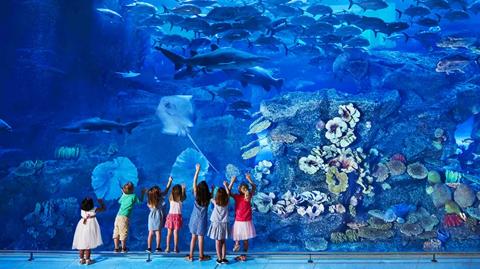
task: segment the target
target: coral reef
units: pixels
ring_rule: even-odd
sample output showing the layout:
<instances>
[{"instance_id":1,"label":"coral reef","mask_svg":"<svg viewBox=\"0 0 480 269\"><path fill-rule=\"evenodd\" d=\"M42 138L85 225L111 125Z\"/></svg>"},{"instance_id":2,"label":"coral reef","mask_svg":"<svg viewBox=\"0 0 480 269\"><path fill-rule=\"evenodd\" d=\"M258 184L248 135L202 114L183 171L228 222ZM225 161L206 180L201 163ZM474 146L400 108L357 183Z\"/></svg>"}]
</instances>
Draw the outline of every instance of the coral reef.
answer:
<instances>
[{"instance_id":1,"label":"coral reef","mask_svg":"<svg viewBox=\"0 0 480 269\"><path fill-rule=\"evenodd\" d=\"M26 177L35 175L41 171L44 165L43 161L39 160L31 161L33 160L29 160L21 163L18 167L14 169L13 174L19 177Z\"/></svg>"},{"instance_id":2,"label":"coral reef","mask_svg":"<svg viewBox=\"0 0 480 269\"><path fill-rule=\"evenodd\" d=\"M72 196L68 198L53 199L43 202L37 202L33 211L24 217L25 224L28 226L27 233L35 242L38 246L46 243L50 240L57 236L60 237L58 233L66 234L69 238L73 232L73 225L79 217L78 200Z\"/></svg>"},{"instance_id":3,"label":"coral reef","mask_svg":"<svg viewBox=\"0 0 480 269\"><path fill-rule=\"evenodd\" d=\"M259 192L253 197L252 202L257 210L261 213L267 213L272 209L273 205L273 201L275 198L275 194L270 192L271 193L266 194L266 193Z\"/></svg>"},{"instance_id":4,"label":"coral reef","mask_svg":"<svg viewBox=\"0 0 480 269\"><path fill-rule=\"evenodd\" d=\"M398 176L404 174L406 170L406 166L405 165L402 161L396 159L392 159L385 165L388 167L389 171L392 176Z\"/></svg>"},{"instance_id":5,"label":"coral reef","mask_svg":"<svg viewBox=\"0 0 480 269\"><path fill-rule=\"evenodd\" d=\"M225 170L225 175L226 179L230 180L233 176L237 177L241 175L240 169L234 165L232 164L227 164Z\"/></svg>"},{"instance_id":6,"label":"coral reef","mask_svg":"<svg viewBox=\"0 0 480 269\"><path fill-rule=\"evenodd\" d=\"M268 185L269 182L264 178L265 176L270 174L271 173L270 168L271 170L273 163L267 160L262 160L264 161L261 161L253 168L251 172L256 180L261 182L262 184L267 185Z\"/></svg>"}]
</instances>

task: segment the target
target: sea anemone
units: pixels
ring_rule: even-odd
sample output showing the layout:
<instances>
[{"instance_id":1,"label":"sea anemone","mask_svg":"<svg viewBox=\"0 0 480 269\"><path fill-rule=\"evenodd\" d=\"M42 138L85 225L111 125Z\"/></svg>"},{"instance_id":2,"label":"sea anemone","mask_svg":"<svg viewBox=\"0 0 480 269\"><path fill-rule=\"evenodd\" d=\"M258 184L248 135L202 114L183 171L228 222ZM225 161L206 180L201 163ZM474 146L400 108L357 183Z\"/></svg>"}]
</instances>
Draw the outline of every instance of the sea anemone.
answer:
<instances>
[{"instance_id":1,"label":"sea anemone","mask_svg":"<svg viewBox=\"0 0 480 269\"><path fill-rule=\"evenodd\" d=\"M401 175L405 173L406 168L404 163L400 161L395 159L391 159L386 165L388 168L391 175L392 176L396 176Z\"/></svg>"},{"instance_id":2,"label":"sea anemone","mask_svg":"<svg viewBox=\"0 0 480 269\"><path fill-rule=\"evenodd\" d=\"M416 163L409 164L407 167L407 172L412 178L417 179L424 179L426 176L427 178L428 171L423 164L422 164L418 162L414 162Z\"/></svg>"},{"instance_id":3,"label":"sea anemone","mask_svg":"<svg viewBox=\"0 0 480 269\"><path fill-rule=\"evenodd\" d=\"M340 141L339 140L344 134L347 131L348 127L346 122L344 121L339 117L335 117L327 122L325 128L326 126L327 132L326 130L325 136L329 141L335 144L336 144Z\"/></svg>"},{"instance_id":4,"label":"sea anemone","mask_svg":"<svg viewBox=\"0 0 480 269\"><path fill-rule=\"evenodd\" d=\"M317 131L322 131L325 127L325 123L324 121L320 119L316 124L315 127Z\"/></svg>"},{"instance_id":5,"label":"sea anemone","mask_svg":"<svg viewBox=\"0 0 480 269\"><path fill-rule=\"evenodd\" d=\"M321 167L323 163L323 159L321 157L313 155L309 155L306 157L301 157L299 160L299 168L304 172L312 175L316 173Z\"/></svg>"},{"instance_id":6,"label":"sea anemone","mask_svg":"<svg viewBox=\"0 0 480 269\"><path fill-rule=\"evenodd\" d=\"M340 147L345 148L351 144L356 140L356 136L353 131L354 130L348 130L346 134L340 138L340 142L339 140Z\"/></svg>"},{"instance_id":7,"label":"sea anemone","mask_svg":"<svg viewBox=\"0 0 480 269\"><path fill-rule=\"evenodd\" d=\"M444 134L445 133L443 129L439 128L436 128L434 132L435 139L436 138L442 138L442 137Z\"/></svg>"},{"instance_id":8,"label":"sea anemone","mask_svg":"<svg viewBox=\"0 0 480 269\"><path fill-rule=\"evenodd\" d=\"M463 223L463 219L458 215L454 213L452 214L446 214L444 217L443 222L444 226L449 227L454 227L459 226Z\"/></svg>"}]
</instances>

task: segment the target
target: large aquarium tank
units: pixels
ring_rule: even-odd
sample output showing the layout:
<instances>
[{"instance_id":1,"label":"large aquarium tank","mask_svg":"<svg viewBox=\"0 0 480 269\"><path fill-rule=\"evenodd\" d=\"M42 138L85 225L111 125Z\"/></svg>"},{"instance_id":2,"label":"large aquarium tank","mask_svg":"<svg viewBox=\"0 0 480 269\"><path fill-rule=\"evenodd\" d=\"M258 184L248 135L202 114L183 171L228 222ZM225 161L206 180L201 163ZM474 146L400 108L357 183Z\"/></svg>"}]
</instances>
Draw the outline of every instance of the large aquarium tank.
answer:
<instances>
[{"instance_id":1,"label":"large aquarium tank","mask_svg":"<svg viewBox=\"0 0 480 269\"><path fill-rule=\"evenodd\" d=\"M2 27L0 87L0 181L1 249L71 250L74 228L80 219L80 202L86 197L104 199L107 210L97 216L105 243L99 250L113 250L112 233L122 185L131 180L139 197L142 189L158 185L163 191L170 175L174 178L173 184L186 184L187 198L183 206L183 227L180 232L180 250L187 250L190 239L188 224L193 203L192 182L196 163L201 164L200 179L219 188L223 181L237 175L238 183L245 182L245 173L250 173L258 189L252 200L253 218L258 237L251 241L252 251L409 252L438 251L459 252L480 251L480 2L472 0L196 0L14 0L2 1ZM132 251L146 249L148 207L144 203L135 207L131 216L128 246ZM214 241L207 239L205 249L214 251ZM233 199L230 204L230 225L234 222ZM165 228L161 247L165 248Z\"/></svg>"}]
</instances>

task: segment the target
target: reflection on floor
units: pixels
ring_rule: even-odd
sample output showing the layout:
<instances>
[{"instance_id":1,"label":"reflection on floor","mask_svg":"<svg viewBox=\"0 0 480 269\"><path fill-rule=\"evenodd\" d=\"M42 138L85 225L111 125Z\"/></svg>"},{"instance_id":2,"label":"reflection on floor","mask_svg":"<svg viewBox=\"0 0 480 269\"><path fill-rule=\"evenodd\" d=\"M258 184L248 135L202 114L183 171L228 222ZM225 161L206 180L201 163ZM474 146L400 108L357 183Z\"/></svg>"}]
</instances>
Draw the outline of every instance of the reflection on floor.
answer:
<instances>
[{"instance_id":1,"label":"reflection on floor","mask_svg":"<svg viewBox=\"0 0 480 269\"><path fill-rule=\"evenodd\" d=\"M235 262L231 256L229 265L217 265L214 260L203 262L196 261L188 262L179 256L175 257L168 256L152 255L151 261L147 262L147 255L142 253L124 255L100 254L92 255L96 262L87 268L107 268L112 269L119 268L160 268L164 269L213 268L283 269L306 268L311 269L315 268L330 269L423 269L476 269L480 268L480 255L468 255L460 257L445 256L437 255L437 262L432 262L429 256L412 255L408 256L376 255L363 257L342 255L338 256L333 255L315 256L309 261L309 256L301 256L277 255L273 256L265 255L253 257L246 262ZM34 254L33 261L28 261L29 253L0 253L0 269L25 269L29 268L42 269L84 268L85 266L79 264L75 254L71 253L53 254L54 253Z\"/></svg>"}]
</instances>

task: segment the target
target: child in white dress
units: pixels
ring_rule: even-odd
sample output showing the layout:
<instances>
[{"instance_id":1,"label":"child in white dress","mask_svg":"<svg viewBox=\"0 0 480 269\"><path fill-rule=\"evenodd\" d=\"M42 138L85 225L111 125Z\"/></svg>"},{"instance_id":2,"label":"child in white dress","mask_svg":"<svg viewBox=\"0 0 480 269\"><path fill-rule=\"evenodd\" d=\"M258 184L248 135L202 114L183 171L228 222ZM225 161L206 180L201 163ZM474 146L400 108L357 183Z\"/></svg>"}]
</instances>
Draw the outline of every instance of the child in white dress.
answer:
<instances>
[{"instance_id":1,"label":"child in white dress","mask_svg":"<svg viewBox=\"0 0 480 269\"><path fill-rule=\"evenodd\" d=\"M75 232L73 240L72 249L78 249L80 258L80 264L85 264L89 265L93 263L93 260L90 260L91 250L103 244L100 228L99 224L96 218L96 214L105 210L105 205L101 199L98 199L98 203L100 204L100 208L94 208L93 198L85 198L81 204L81 218L78 223Z\"/></svg>"}]
</instances>

